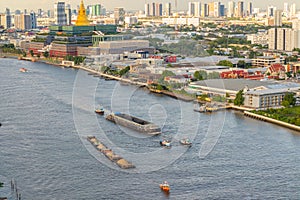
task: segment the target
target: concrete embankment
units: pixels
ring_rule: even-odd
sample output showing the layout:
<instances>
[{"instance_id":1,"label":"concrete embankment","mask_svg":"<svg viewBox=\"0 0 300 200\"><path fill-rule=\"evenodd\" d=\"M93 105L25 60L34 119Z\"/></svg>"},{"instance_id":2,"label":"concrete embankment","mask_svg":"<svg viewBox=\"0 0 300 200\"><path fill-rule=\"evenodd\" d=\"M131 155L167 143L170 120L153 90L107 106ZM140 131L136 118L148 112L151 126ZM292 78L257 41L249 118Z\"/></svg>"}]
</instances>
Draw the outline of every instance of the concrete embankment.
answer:
<instances>
[{"instance_id":1,"label":"concrete embankment","mask_svg":"<svg viewBox=\"0 0 300 200\"><path fill-rule=\"evenodd\" d=\"M95 136L91 136L87 137L87 139L94 147L104 155L111 161L115 163L121 168L126 169L135 168L135 166L131 163L120 156L116 154L110 149L105 145L98 140Z\"/></svg>"},{"instance_id":2,"label":"concrete embankment","mask_svg":"<svg viewBox=\"0 0 300 200\"><path fill-rule=\"evenodd\" d=\"M136 81L131 81L133 80L126 79L119 77L111 75L105 74L95 70L87 68L87 67L80 66L79 69L81 69L87 71L91 73L97 74L102 77L114 80L116 80L131 84L145 87L146 86L148 85L145 83L140 82Z\"/></svg>"},{"instance_id":3,"label":"concrete embankment","mask_svg":"<svg viewBox=\"0 0 300 200\"><path fill-rule=\"evenodd\" d=\"M244 111L244 115L252 118L268 122L282 126L288 128L298 131L300 131L300 126L298 126L284 122L274 119L264 116L256 114L246 111Z\"/></svg>"}]
</instances>

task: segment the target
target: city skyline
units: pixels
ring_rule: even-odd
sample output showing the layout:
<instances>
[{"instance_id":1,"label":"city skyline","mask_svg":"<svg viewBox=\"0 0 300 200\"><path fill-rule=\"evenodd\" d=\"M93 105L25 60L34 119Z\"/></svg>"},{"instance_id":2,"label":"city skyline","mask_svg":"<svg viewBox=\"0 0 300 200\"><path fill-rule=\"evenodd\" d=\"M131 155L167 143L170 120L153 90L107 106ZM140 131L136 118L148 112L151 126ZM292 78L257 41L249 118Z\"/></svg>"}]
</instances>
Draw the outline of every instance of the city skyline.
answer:
<instances>
[{"instance_id":1,"label":"city skyline","mask_svg":"<svg viewBox=\"0 0 300 200\"><path fill-rule=\"evenodd\" d=\"M107 0L103 0L100 2L96 0L84 0L85 6L95 4L101 4L105 6L109 10L113 10L114 7L123 7L127 10L144 10L144 4L152 2L162 3L164 4L170 2L172 3L172 9L175 9L175 0L146 0L137 2L132 0L120 1L122 0L115 0L112 2ZM21 0L15 0L9 1L5 0L5 2L1 1L0 4L1 9L0 13L5 11L5 8L8 8L12 11L19 9L36 10L40 8L46 10L53 9L54 3L58 1L50 0L52 1L46 0L40 0L37 5L36 0L29 0L25 1ZM257 7L264 10L268 8L267 7L271 5L276 7L283 10L284 3L292 4L295 3L298 9L300 6L300 2L296 0L289 1L285 0L279 0L275 2L269 1L264 2L257 0L250 1L244 1L245 3L249 2L253 2L253 8ZM194 0L188 1L190 0L185 0L183 1L177 0L178 7L177 10L188 10L188 2L194 2ZM65 0L66 4L71 4L73 10L75 6L79 5L81 0ZM228 2L231 0L220 0L221 3L228 7ZM208 3L214 1L208 0L206 1L199 1L202 3ZM234 2L238 2L237 0Z\"/></svg>"}]
</instances>

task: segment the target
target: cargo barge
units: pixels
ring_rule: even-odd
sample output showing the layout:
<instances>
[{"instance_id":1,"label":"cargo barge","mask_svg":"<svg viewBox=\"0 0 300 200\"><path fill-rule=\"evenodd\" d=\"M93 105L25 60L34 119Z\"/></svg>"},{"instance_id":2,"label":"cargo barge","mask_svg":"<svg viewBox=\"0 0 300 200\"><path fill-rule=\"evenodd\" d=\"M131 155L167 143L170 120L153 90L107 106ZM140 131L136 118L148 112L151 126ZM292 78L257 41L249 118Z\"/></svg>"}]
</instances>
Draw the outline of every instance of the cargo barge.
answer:
<instances>
[{"instance_id":1,"label":"cargo barge","mask_svg":"<svg viewBox=\"0 0 300 200\"><path fill-rule=\"evenodd\" d=\"M131 116L127 114L121 113L113 113L106 116L106 119L120 125L130 128L139 132L146 133L152 135L157 135L161 133L161 128L156 125L152 123L136 117Z\"/></svg>"},{"instance_id":2,"label":"cargo barge","mask_svg":"<svg viewBox=\"0 0 300 200\"><path fill-rule=\"evenodd\" d=\"M117 164L120 168L125 169L135 168L135 166L130 162L126 160L120 156L116 154L110 149L102 143L94 136L88 136L87 139L94 147L104 155L111 161Z\"/></svg>"}]
</instances>

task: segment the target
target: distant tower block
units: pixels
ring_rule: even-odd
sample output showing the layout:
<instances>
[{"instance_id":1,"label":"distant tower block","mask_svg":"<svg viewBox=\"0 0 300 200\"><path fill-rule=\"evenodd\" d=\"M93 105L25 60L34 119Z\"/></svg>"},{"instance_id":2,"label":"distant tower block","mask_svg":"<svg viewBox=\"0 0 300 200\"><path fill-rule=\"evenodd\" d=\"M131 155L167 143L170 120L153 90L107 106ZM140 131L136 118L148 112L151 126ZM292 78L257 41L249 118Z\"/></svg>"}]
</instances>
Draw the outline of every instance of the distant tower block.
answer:
<instances>
[{"instance_id":1,"label":"distant tower block","mask_svg":"<svg viewBox=\"0 0 300 200\"><path fill-rule=\"evenodd\" d=\"M77 19L75 25L78 26L85 26L90 25L90 23L87 17L86 12L84 5L83 0L81 0L81 2L79 10Z\"/></svg>"}]
</instances>

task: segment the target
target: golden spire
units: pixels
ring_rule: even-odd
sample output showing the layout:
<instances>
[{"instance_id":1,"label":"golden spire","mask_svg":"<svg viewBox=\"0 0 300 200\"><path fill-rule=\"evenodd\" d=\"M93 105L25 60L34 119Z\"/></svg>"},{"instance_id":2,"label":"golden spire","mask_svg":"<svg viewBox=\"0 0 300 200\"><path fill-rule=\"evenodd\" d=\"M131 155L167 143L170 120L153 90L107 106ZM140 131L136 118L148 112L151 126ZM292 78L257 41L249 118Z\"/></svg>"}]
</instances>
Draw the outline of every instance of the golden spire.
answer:
<instances>
[{"instance_id":1,"label":"golden spire","mask_svg":"<svg viewBox=\"0 0 300 200\"><path fill-rule=\"evenodd\" d=\"M90 23L86 15L86 11L84 5L83 0L81 0L80 6L77 18L75 25L78 26L83 26L90 25Z\"/></svg>"}]
</instances>

